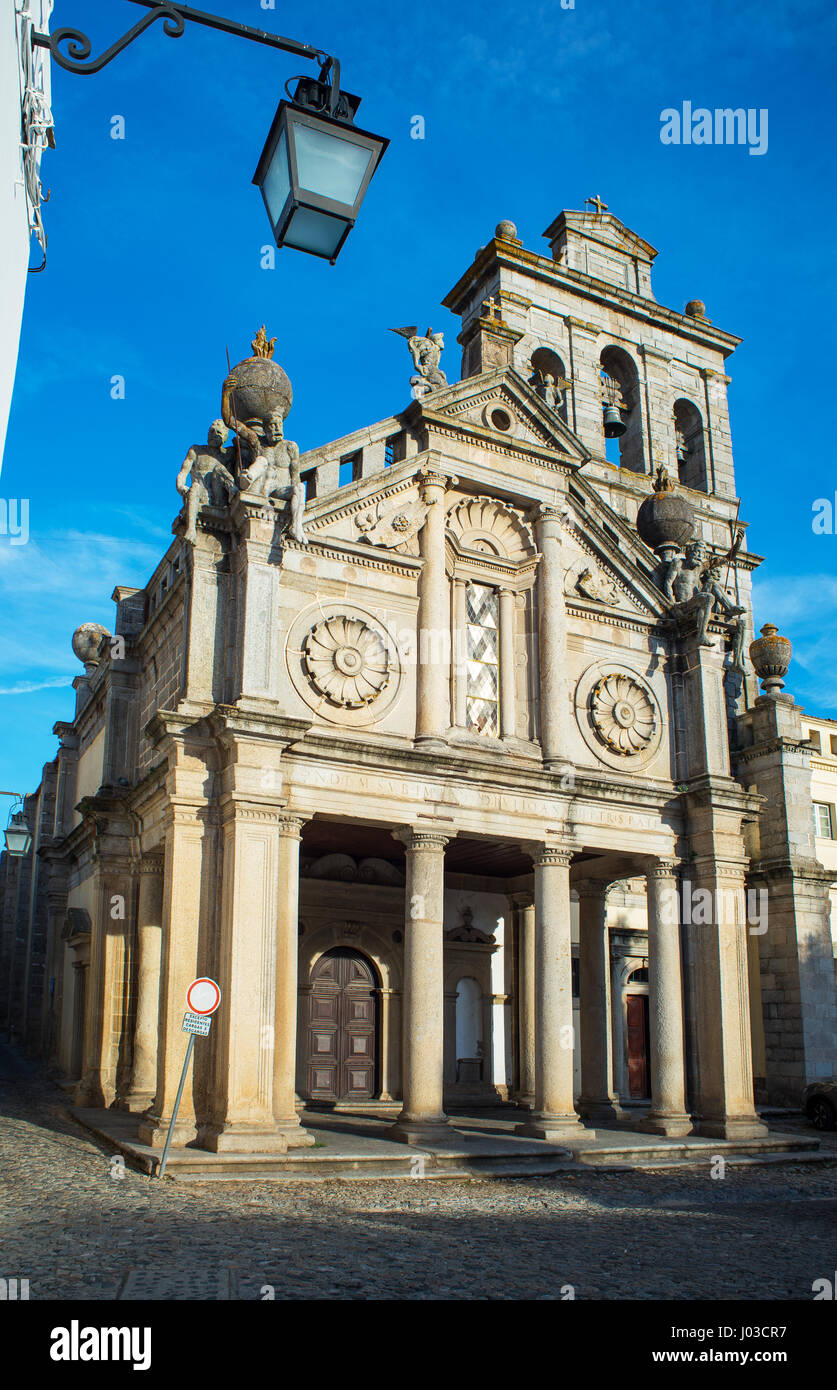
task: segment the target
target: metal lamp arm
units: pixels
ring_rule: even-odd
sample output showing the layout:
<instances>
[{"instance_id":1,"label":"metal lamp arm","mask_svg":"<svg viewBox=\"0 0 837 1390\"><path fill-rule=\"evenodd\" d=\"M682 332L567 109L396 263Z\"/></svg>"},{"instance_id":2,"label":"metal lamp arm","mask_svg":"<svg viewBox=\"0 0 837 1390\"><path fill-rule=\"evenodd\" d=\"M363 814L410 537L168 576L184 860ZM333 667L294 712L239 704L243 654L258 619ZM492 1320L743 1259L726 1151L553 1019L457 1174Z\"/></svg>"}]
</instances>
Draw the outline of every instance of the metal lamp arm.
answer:
<instances>
[{"instance_id":1,"label":"metal lamp arm","mask_svg":"<svg viewBox=\"0 0 837 1390\"><path fill-rule=\"evenodd\" d=\"M55 62L69 72L85 75L97 73L158 19L163 19L163 31L167 36L176 38L182 36L187 21L192 22L320 62L322 81L332 68L339 74L338 61L323 51L284 37L166 0L130 0L130 2L145 5L149 12L133 27L99 56L91 59L92 43L88 36L77 30L65 27L48 34L34 31L32 35L33 46L48 48ZM332 83L332 107L336 106L340 83ZM66 43L66 53L60 50L61 43Z\"/></svg>"}]
</instances>

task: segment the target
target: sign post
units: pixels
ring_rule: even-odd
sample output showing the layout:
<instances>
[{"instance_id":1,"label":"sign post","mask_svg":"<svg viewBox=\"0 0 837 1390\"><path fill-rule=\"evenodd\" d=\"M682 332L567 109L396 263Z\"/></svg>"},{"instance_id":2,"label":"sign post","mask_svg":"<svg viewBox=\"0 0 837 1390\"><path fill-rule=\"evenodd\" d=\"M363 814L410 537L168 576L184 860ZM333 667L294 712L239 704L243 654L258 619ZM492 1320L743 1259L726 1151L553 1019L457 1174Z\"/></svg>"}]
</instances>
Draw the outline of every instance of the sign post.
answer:
<instances>
[{"instance_id":1,"label":"sign post","mask_svg":"<svg viewBox=\"0 0 837 1390\"><path fill-rule=\"evenodd\" d=\"M181 1029L189 1034L187 1049L163 1151L157 1173L159 1179L163 1178L167 1162L169 1151L196 1036L208 1036L211 1025L211 1016L220 1005L221 991L216 982L206 977L201 977L192 982L187 991L187 1009Z\"/></svg>"}]
</instances>

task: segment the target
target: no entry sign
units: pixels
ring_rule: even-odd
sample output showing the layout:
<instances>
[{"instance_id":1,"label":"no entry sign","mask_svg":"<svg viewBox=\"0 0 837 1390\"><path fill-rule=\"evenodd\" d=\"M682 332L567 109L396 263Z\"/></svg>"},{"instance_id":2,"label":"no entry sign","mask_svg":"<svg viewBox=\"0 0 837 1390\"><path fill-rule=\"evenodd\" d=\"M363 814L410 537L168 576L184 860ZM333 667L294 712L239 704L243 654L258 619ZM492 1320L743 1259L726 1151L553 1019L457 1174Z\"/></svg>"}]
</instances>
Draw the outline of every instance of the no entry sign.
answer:
<instances>
[{"instance_id":1,"label":"no entry sign","mask_svg":"<svg viewBox=\"0 0 837 1390\"><path fill-rule=\"evenodd\" d=\"M213 1014L218 1008L221 997L221 990L215 981L207 977L201 977L192 982L187 992L187 1007L194 1014L205 1016Z\"/></svg>"}]
</instances>

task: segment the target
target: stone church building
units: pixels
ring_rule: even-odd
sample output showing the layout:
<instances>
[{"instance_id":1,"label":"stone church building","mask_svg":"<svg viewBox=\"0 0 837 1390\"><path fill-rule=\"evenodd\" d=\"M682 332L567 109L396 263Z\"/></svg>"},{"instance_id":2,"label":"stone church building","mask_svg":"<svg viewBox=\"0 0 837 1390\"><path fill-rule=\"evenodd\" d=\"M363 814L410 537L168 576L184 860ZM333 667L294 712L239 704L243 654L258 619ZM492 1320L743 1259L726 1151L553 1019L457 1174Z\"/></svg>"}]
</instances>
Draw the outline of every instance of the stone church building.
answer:
<instances>
[{"instance_id":1,"label":"stone church building","mask_svg":"<svg viewBox=\"0 0 837 1390\"><path fill-rule=\"evenodd\" d=\"M634 1123L655 1134L753 1139L765 1133L755 1101L797 1105L805 1082L833 1073L837 1020L829 918L830 875L815 862L809 760L798 707L781 688L790 646L771 629L754 634L749 579L761 560L744 544L730 442L726 363L739 341L693 300L680 313L652 296L653 248L594 200L592 210L563 212L547 230L548 254L526 248L505 220L443 300L461 320L462 379L448 383L440 334L404 329L416 372L394 415L300 456L282 432L292 393L263 333L223 386L223 423L186 458L172 542L144 589L116 588L114 634L90 623L77 630L76 717L54 727L61 746L26 807L34 842L27 858L2 860L2 1004L13 1034L60 1069L81 1105L135 1110L142 1142L163 1144L184 1056L186 988L197 975L217 980L223 1000L187 1082L174 1139L217 1152L270 1153L313 1142L299 1104L391 1113L393 1136L413 1143L449 1132L447 1109L518 1102L521 1133L567 1144L590 1128Z\"/></svg>"}]
</instances>

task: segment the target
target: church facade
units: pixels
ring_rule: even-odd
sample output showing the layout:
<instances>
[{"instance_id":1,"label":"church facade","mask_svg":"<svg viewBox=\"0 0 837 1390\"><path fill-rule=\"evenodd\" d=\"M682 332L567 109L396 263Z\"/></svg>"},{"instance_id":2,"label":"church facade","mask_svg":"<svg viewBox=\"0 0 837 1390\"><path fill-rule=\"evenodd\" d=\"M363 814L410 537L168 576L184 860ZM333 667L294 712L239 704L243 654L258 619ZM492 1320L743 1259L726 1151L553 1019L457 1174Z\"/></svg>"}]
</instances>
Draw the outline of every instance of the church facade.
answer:
<instances>
[{"instance_id":1,"label":"church facade","mask_svg":"<svg viewBox=\"0 0 837 1390\"><path fill-rule=\"evenodd\" d=\"M145 588L116 588L114 633L86 624L75 634L77 711L27 808L36 841L28 859L2 861L2 945L11 1030L74 1082L77 1104L136 1111L141 1141L164 1144L183 1059L186 986L198 975L216 979L223 997L209 1040L198 1046L173 1137L215 1152L279 1153L310 1142L299 1104L392 1111L392 1136L417 1144L449 1129L446 1107L518 1102L521 1133L566 1144L593 1127L633 1122L656 1134L752 1139L765 1133L755 1101L797 1105L805 1083L832 1074L837 1028L827 871L816 861L809 759L799 708L781 686L791 653L774 628L754 636L749 578L761 560L744 544L730 443L726 363L739 340L710 321L698 300L675 312L652 297L653 248L595 202L591 212L563 212L547 230L548 255L527 250L505 221L443 301L461 319L462 379L447 382L440 335L405 329L415 368L410 403L391 417L300 456L282 432L292 393L263 333L224 385L222 421L186 460L173 541Z\"/></svg>"}]
</instances>

